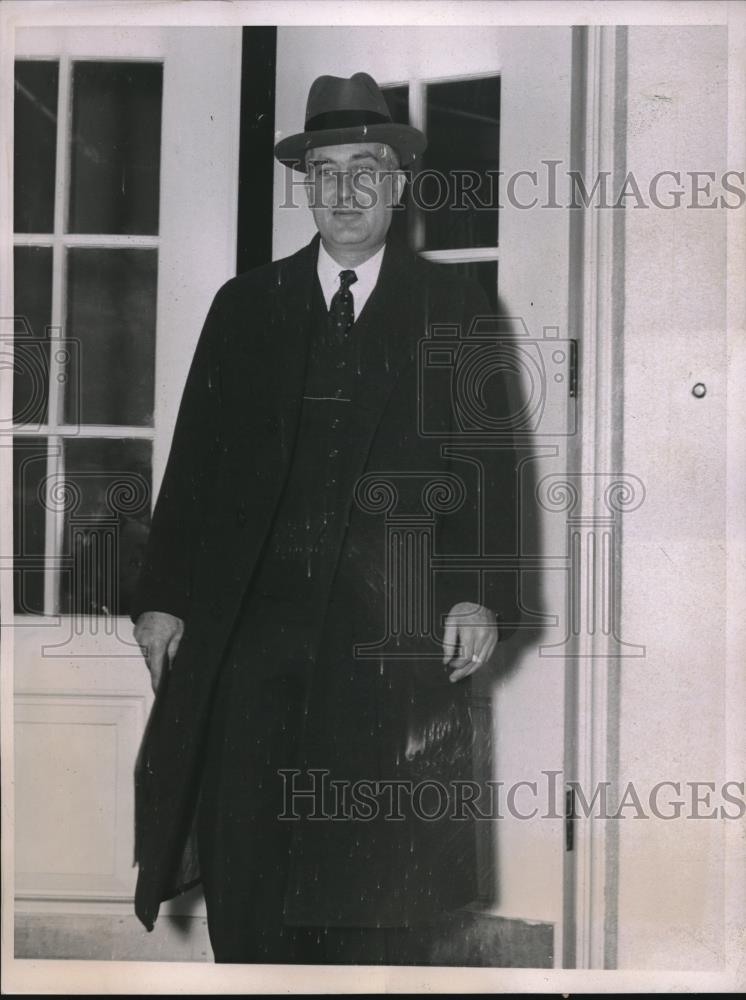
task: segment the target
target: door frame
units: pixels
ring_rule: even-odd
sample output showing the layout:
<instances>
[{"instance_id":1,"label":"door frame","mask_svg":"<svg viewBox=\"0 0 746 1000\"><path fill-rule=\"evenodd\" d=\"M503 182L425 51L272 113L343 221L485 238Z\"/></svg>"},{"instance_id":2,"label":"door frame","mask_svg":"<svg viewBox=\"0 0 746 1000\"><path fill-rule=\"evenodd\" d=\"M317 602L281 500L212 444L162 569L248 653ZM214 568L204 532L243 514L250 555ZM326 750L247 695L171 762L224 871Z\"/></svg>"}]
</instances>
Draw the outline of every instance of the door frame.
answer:
<instances>
[{"instance_id":1,"label":"door frame","mask_svg":"<svg viewBox=\"0 0 746 1000\"><path fill-rule=\"evenodd\" d=\"M574 467L580 479L579 519L596 526L619 511L610 508L608 488L613 482L623 484L620 380L623 376L624 212L590 207L578 212L571 226L571 324L579 343L579 433ZM620 549L618 532L606 581L611 632L599 628L579 633L568 663L567 771L586 792L609 780L614 786L618 765L618 717L619 643L613 627L620 621ZM587 183L608 171L612 191L618 190L625 172L627 28L621 26L592 25L573 28L573 169L578 169ZM582 824L573 819L573 852L566 852L564 968L607 969L616 967L616 905L618 873L615 828L611 821L593 819ZM579 594L595 593L587 560L579 565Z\"/></svg>"}]
</instances>

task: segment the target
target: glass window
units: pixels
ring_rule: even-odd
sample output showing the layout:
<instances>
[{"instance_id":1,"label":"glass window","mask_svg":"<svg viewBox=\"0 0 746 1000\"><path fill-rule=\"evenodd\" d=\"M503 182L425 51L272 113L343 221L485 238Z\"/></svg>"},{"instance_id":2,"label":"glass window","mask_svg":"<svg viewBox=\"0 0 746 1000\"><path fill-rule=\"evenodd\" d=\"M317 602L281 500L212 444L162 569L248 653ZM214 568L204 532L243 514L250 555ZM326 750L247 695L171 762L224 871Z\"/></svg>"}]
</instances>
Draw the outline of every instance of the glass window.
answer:
<instances>
[{"instance_id":1,"label":"glass window","mask_svg":"<svg viewBox=\"0 0 746 1000\"><path fill-rule=\"evenodd\" d=\"M491 310L498 311L498 250L500 77L495 75L478 78L434 82L418 81L382 88L392 120L404 124L413 124L426 134L427 146L421 162L409 168L410 182L405 189L402 211L394 215L391 232L424 256L449 266L477 281L484 290Z\"/></svg>"},{"instance_id":2,"label":"glass window","mask_svg":"<svg viewBox=\"0 0 746 1000\"><path fill-rule=\"evenodd\" d=\"M77 351L71 352L65 406L65 420L69 423L98 424L153 426L155 335L157 279L157 251L148 249L105 249L75 248L68 251L66 334L76 343Z\"/></svg>"},{"instance_id":3,"label":"glass window","mask_svg":"<svg viewBox=\"0 0 746 1000\"><path fill-rule=\"evenodd\" d=\"M14 231L20 233L50 233L53 229L55 198L55 162L57 137L58 71L57 61L17 61L15 69L14 154Z\"/></svg>"},{"instance_id":4,"label":"glass window","mask_svg":"<svg viewBox=\"0 0 746 1000\"><path fill-rule=\"evenodd\" d=\"M75 233L158 234L162 78L162 66L156 63L78 62L74 65L69 216L69 231Z\"/></svg>"},{"instance_id":5,"label":"glass window","mask_svg":"<svg viewBox=\"0 0 746 1000\"><path fill-rule=\"evenodd\" d=\"M150 520L151 462L151 442L143 440L70 439L65 442L64 471L64 491L63 569L61 581L60 606L63 613L88 614L127 614L144 553Z\"/></svg>"},{"instance_id":6,"label":"glass window","mask_svg":"<svg viewBox=\"0 0 746 1000\"><path fill-rule=\"evenodd\" d=\"M16 65L15 288L14 455L15 605L16 613L110 615L127 613L150 524L157 282L162 64L143 62L63 62L68 78L58 98L60 68L57 63L21 61ZM67 202L54 211L60 156L71 166ZM70 131L58 142L57 117ZM59 231L67 218L69 230Z\"/></svg>"},{"instance_id":7,"label":"glass window","mask_svg":"<svg viewBox=\"0 0 746 1000\"><path fill-rule=\"evenodd\" d=\"M14 289L15 317L13 420L17 426L45 424L47 418L49 379L49 327L51 323L52 276L52 248L39 246L17 246L14 250Z\"/></svg>"},{"instance_id":8,"label":"glass window","mask_svg":"<svg viewBox=\"0 0 746 1000\"><path fill-rule=\"evenodd\" d=\"M45 438L15 438L13 450L13 482L14 504L13 515L14 551L14 613L27 614L42 614L44 609L45 565L45 486L47 474L47 461L48 443Z\"/></svg>"},{"instance_id":9,"label":"glass window","mask_svg":"<svg viewBox=\"0 0 746 1000\"><path fill-rule=\"evenodd\" d=\"M409 124L409 85L402 85L382 89L392 120L400 124ZM411 241L409 227L411 191L411 186L407 184L400 206L394 209L391 227L391 235L405 243Z\"/></svg>"},{"instance_id":10,"label":"glass window","mask_svg":"<svg viewBox=\"0 0 746 1000\"><path fill-rule=\"evenodd\" d=\"M425 248L431 250L498 246L498 194L500 95L500 78L494 76L470 80L461 80L429 84L426 90L426 130L428 145L423 158L423 176L421 180L421 202L430 207L425 212Z\"/></svg>"},{"instance_id":11,"label":"glass window","mask_svg":"<svg viewBox=\"0 0 746 1000\"><path fill-rule=\"evenodd\" d=\"M410 124L409 107L409 85L402 85L398 86L381 88L390 114L393 121L402 124Z\"/></svg>"}]
</instances>

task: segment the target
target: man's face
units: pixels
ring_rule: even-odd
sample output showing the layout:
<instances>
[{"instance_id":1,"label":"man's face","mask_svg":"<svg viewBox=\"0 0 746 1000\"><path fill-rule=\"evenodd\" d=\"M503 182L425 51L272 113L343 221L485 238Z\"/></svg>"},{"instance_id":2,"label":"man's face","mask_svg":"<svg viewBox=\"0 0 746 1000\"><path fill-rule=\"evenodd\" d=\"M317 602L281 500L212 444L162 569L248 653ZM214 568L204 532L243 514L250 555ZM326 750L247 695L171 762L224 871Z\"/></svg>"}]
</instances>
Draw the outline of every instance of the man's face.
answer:
<instances>
[{"instance_id":1,"label":"man's face","mask_svg":"<svg viewBox=\"0 0 746 1000\"><path fill-rule=\"evenodd\" d=\"M315 223L328 250L334 256L335 250L344 256L352 253L370 256L384 243L391 221L393 207L400 199L405 179L403 172L397 169L395 154L382 143L356 143L334 146L318 147L309 151L307 158L306 192Z\"/></svg>"}]
</instances>

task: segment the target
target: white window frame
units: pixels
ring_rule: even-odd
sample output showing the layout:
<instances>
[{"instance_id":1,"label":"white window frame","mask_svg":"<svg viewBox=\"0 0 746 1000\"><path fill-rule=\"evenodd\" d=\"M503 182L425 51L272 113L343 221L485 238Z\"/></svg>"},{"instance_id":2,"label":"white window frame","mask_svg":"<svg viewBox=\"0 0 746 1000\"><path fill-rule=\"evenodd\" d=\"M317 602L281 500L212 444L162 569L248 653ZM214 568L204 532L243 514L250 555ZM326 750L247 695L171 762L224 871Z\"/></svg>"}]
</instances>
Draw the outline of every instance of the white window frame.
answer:
<instances>
[{"instance_id":1,"label":"white window frame","mask_svg":"<svg viewBox=\"0 0 746 1000\"><path fill-rule=\"evenodd\" d=\"M236 273L241 44L241 28L212 28L208 34L188 27L78 28L33 27L16 30L15 50L5 73L18 61L54 61L59 63L58 122L66 122L57 132L54 233L12 235L14 246L47 246L53 250L53 291L50 336L61 341L65 323L64 258L66 249L83 246L158 249L154 422L152 427L117 425L64 425L54 371L49 374L54 391L50 393L47 424L26 428L6 425L17 438L49 438L49 454L69 437L151 440L152 502L156 499L165 466L184 382L209 303L220 285ZM72 63L77 61L160 62L164 66L162 107L159 236L145 236L64 233L69 185L67 156ZM45 597L43 614L11 614L16 625L50 625L74 618L76 635L103 630L112 636L131 632L126 616L73 615L56 610L59 572L49 570L61 549L65 514L47 508L45 530ZM3 317L15 314L8 286L0 297ZM221 62L221 72L207 72L215 58ZM47 472L65 473L58 461Z\"/></svg>"},{"instance_id":2,"label":"white window frame","mask_svg":"<svg viewBox=\"0 0 746 1000\"><path fill-rule=\"evenodd\" d=\"M441 83L455 83L486 79L498 78L502 81L502 72L474 73L433 77L414 77L393 82L384 82L380 84L383 91L404 86L408 88L408 111L410 124L427 135L426 125L427 87ZM428 250L423 249L425 241L424 218L421 212L415 212L413 220L413 249L423 258L434 262L447 264L493 262L499 266L499 239L495 246L452 249Z\"/></svg>"},{"instance_id":3,"label":"white window frame","mask_svg":"<svg viewBox=\"0 0 746 1000\"><path fill-rule=\"evenodd\" d=\"M63 442L68 439L142 439L153 442L155 437L155 420L151 426L107 424L66 424L63 419L63 367L56 346L65 344L67 251L79 247L106 249L160 249L160 237L149 235L79 234L65 232L69 209L70 185L69 169L72 143L72 78L76 62L93 61L90 57L80 57L64 52L58 56L18 57L17 61L55 62L58 68L57 131L56 140L53 230L51 234L13 233L14 247L52 248L52 286L48 380L47 423L32 427L12 424L13 438L42 438L47 440L43 614L48 617L60 613L61 570L63 562L64 506L52 501L53 485L65 478L65 456ZM98 62L156 63L163 66L163 59L108 55L94 59Z\"/></svg>"}]
</instances>

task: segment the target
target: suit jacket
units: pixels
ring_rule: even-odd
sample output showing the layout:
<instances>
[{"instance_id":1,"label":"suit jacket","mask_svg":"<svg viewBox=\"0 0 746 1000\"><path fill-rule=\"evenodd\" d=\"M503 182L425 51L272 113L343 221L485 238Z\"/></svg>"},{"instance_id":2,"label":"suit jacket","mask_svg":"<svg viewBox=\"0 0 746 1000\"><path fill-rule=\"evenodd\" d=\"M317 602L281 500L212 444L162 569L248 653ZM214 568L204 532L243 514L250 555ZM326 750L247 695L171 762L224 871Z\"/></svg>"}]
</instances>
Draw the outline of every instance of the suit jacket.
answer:
<instances>
[{"instance_id":1,"label":"suit jacket","mask_svg":"<svg viewBox=\"0 0 746 1000\"><path fill-rule=\"evenodd\" d=\"M462 744L441 743L428 758L412 750L412 721L422 709L425 690L444 718L468 720L469 683L450 685L439 662L442 619L454 602L474 600L499 612L503 639L519 621L512 573L478 571L479 552L509 556L516 552L515 458L505 434L500 450L480 450L474 428L460 421L451 345L468 337L474 317L488 312L482 290L450 269L429 263L389 240L377 285L354 327L353 335L381 338L387 362L377 382L360 381L354 442L359 478L349 509L314 673L304 735L304 767L324 767L346 780L469 776L469 757ZM179 651L158 692L139 754L136 776L136 853L139 869L135 912L152 929L160 903L199 878L190 843L211 693L289 469L302 400L318 236L298 253L230 280L218 292L207 317L188 376L132 612L167 611L187 623ZM290 922L371 925L404 922L431 906L452 907L469 901L476 894L473 828L465 821L444 845L439 825L388 822L297 824L287 917ZM407 600L389 557L396 545L424 560L414 577L427 577L419 608L403 619L394 606ZM508 402L497 368L486 395L497 425L508 427ZM443 351L434 359L422 357L422 344L435 325Z\"/></svg>"}]
</instances>

